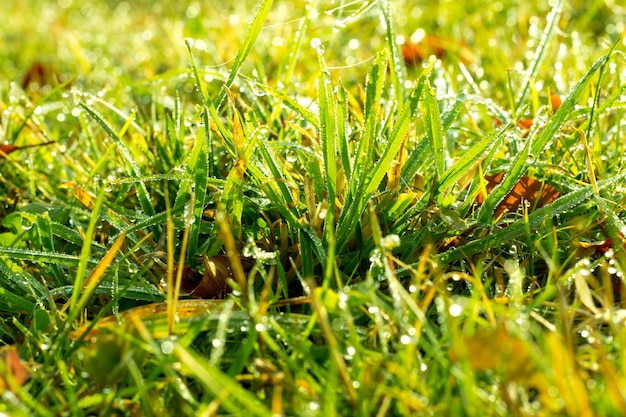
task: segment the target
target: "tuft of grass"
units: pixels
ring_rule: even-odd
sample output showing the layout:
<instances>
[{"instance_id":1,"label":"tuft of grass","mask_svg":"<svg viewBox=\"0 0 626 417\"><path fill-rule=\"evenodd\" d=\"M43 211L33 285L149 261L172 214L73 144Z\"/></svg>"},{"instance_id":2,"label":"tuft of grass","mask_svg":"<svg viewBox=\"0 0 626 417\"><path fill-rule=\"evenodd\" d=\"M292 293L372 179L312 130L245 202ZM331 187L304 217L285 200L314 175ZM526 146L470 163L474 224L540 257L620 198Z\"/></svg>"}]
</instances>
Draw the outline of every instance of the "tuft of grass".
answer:
<instances>
[{"instance_id":1,"label":"tuft of grass","mask_svg":"<svg viewBox=\"0 0 626 417\"><path fill-rule=\"evenodd\" d=\"M616 415L626 408L624 361L626 235L624 174L624 11L599 0L581 7L577 1L524 5L509 0L488 5L470 0L457 8L431 1L416 6L393 0L332 4L313 1L210 2L54 3L37 1L1 3L0 14L12 17L2 34L0 93L0 141L16 150L0 158L0 413L11 415L462 415ZM538 198L520 185L531 181L556 188L560 196L541 208ZM185 289L198 284L217 299L197 299ZM506 202L513 192L523 194L519 208ZM502 182L492 188L487 178L504 171Z\"/></svg>"}]
</instances>

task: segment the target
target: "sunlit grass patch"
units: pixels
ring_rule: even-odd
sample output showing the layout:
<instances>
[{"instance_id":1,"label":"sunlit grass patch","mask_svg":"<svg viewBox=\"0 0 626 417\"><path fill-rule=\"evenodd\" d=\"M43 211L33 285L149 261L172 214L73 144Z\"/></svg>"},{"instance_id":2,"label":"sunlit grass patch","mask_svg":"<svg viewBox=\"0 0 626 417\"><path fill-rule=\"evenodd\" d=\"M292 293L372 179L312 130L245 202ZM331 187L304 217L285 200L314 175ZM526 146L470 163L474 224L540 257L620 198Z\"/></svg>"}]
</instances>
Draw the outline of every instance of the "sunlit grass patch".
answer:
<instances>
[{"instance_id":1,"label":"sunlit grass patch","mask_svg":"<svg viewBox=\"0 0 626 417\"><path fill-rule=\"evenodd\" d=\"M456 8L434 2L411 6L391 0L333 4L266 2L101 3L57 2L3 3L0 12L15 17L4 30L0 87L0 341L0 411L13 415L159 415L574 415L615 414L624 409L623 330L626 309L623 142L624 10L598 1L583 8L563 1L540 5L470 2Z\"/></svg>"}]
</instances>

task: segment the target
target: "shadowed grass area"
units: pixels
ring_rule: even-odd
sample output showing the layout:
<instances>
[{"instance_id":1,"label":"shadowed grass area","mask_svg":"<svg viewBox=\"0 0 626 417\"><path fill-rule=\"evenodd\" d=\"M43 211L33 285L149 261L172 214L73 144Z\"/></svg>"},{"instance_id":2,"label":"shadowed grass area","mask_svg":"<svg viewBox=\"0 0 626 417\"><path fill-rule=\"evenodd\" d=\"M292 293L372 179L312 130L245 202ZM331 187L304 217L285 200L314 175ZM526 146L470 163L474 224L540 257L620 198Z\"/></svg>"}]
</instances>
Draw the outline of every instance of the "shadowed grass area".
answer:
<instances>
[{"instance_id":1,"label":"shadowed grass area","mask_svg":"<svg viewBox=\"0 0 626 417\"><path fill-rule=\"evenodd\" d=\"M427 2L412 6L393 0L350 2L119 2L33 1L4 1L0 14L9 17L0 31L0 318L0 412L10 415L573 415L616 415L626 408L624 361L625 178L623 133L626 9L611 2L554 1L543 5Z\"/></svg>"}]
</instances>

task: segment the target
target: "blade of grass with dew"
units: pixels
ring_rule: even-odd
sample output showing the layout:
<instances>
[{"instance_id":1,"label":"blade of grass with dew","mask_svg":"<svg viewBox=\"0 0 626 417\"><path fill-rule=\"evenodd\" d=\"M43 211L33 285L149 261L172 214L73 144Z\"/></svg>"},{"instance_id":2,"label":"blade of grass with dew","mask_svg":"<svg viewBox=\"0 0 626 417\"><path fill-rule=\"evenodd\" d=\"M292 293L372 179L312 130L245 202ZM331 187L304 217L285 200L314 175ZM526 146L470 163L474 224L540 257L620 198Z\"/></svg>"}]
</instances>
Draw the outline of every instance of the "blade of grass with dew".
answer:
<instances>
[{"instance_id":1,"label":"blade of grass with dew","mask_svg":"<svg viewBox=\"0 0 626 417\"><path fill-rule=\"evenodd\" d=\"M437 175L439 176L443 175L445 168L445 148L442 122L438 102L436 98L436 91L432 86L428 85L425 89L424 100L424 118L426 133L430 143L431 149L433 153L435 166Z\"/></svg>"},{"instance_id":2,"label":"blade of grass with dew","mask_svg":"<svg viewBox=\"0 0 626 417\"><path fill-rule=\"evenodd\" d=\"M346 181L350 184L352 172L352 165L350 156L348 131L349 119L349 111L347 99L347 92L343 84L340 80L337 87L337 143L343 171L346 177Z\"/></svg>"},{"instance_id":3,"label":"blade of grass with dew","mask_svg":"<svg viewBox=\"0 0 626 417\"><path fill-rule=\"evenodd\" d=\"M252 48L258 36L263 28L266 19L270 11L273 0L263 0L263 1L258 8L253 20L249 27L246 35L236 56L228 78L224 85L225 88L221 89L214 103L215 103L216 108L219 108L227 93L226 89L229 89L232 85L240 69Z\"/></svg>"},{"instance_id":4,"label":"blade of grass with dew","mask_svg":"<svg viewBox=\"0 0 626 417\"><path fill-rule=\"evenodd\" d=\"M282 104L295 112L307 122L311 124L315 129L320 129L319 120L317 116L312 112L300 104L297 100L293 98L286 92L279 90L273 88L265 84L262 84L258 87L272 96L281 101Z\"/></svg>"},{"instance_id":5,"label":"blade of grass with dew","mask_svg":"<svg viewBox=\"0 0 626 417\"><path fill-rule=\"evenodd\" d=\"M557 0L547 18L547 23L530 65L530 73L526 76L523 84L516 99L514 110L515 112L519 111L525 99L532 84L534 84L536 77L538 74L540 67L544 60L550 41L558 28L558 24L563 5L563 0Z\"/></svg>"},{"instance_id":6,"label":"blade of grass with dew","mask_svg":"<svg viewBox=\"0 0 626 417\"><path fill-rule=\"evenodd\" d=\"M495 208L510 192L529 167L528 158L536 159L546 146L549 140L553 138L560 127L568 120L575 105L575 104L584 93L586 88L590 81L593 74L604 65L610 55L608 54L600 58L576 85L563 102L561 106L550 120L544 130L537 135L536 139L533 137L529 137L523 150L516 155L512 164L509 172L487 197L481 207L477 216L478 220L483 223L487 223L491 217Z\"/></svg>"},{"instance_id":7,"label":"blade of grass with dew","mask_svg":"<svg viewBox=\"0 0 626 417\"><path fill-rule=\"evenodd\" d=\"M430 165L433 160L429 160L431 150L429 138L423 138L416 146L414 150L410 154L408 158L402 167L400 184L410 184L417 173L424 164Z\"/></svg>"},{"instance_id":8,"label":"blade of grass with dew","mask_svg":"<svg viewBox=\"0 0 626 417\"><path fill-rule=\"evenodd\" d=\"M120 234L109 250L98 264L84 281L79 288L79 291L76 291L76 285L70 304L69 317L71 318L67 321L70 323L77 318L81 311L87 304L95 289L100 282L100 280L115 258L115 257L124 244L125 238L125 234ZM80 299L76 294L80 295ZM79 301L73 301L77 299Z\"/></svg>"},{"instance_id":9,"label":"blade of grass with dew","mask_svg":"<svg viewBox=\"0 0 626 417\"><path fill-rule=\"evenodd\" d=\"M385 29L387 46L389 53L389 70L391 81L395 95L396 106L401 107L404 105L404 91L405 89L404 82L407 77L406 68L402 62L396 41L396 34L393 27L393 22L391 12L391 5L389 0L383 0L378 2L380 7L380 12L382 16L381 21L384 22L383 28Z\"/></svg>"},{"instance_id":10,"label":"blade of grass with dew","mask_svg":"<svg viewBox=\"0 0 626 417\"><path fill-rule=\"evenodd\" d=\"M93 294L98 294L111 295L117 287L121 298L121 297L136 300L156 302L163 300L163 294L155 287L148 284L144 285L139 285L143 283L133 284L133 281L121 280L117 285L110 281L102 281L97 288L93 290ZM54 297L63 296L67 297L71 296L74 287L68 284L67 286L57 287L50 290L50 294Z\"/></svg>"},{"instance_id":11,"label":"blade of grass with dew","mask_svg":"<svg viewBox=\"0 0 626 417\"><path fill-rule=\"evenodd\" d=\"M52 222L47 211L44 215L36 216L37 231L42 244L42 249L49 252L54 252L55 250L54 240L51 226ZM70 282L65 272L60 269L58 265L54 264L50 264L51 272L56 280L63 285L69 284Z\"/></svg>"},{"instance_id":12,"label":"blade of grass with dew","mask_svg":"<svg viewBox=\"0 0 626 417\"><path fill-rule=\"evenodd\" d=\"M337 227L336 238L337 250L341 250L358 221L369 199L377 189L403 143L413 121L428 76L432 70L435 61L429 61L429 64L422 72L398 116L383 152L375 166L368 173L368 177L354 193L354 199L342 210ZM355 162L355 169L369 170L367 166L359 167ZM353 181L359 176L353 175Z\"/></svg>"},{"instance_id":13,"label":"blade of grass with dew","mask_svg":"<svg viewBox=\"0 0 626 417\"><path fill-rule=\"evenodd\" d=\"M337 139L337 120L336 99L333 89L331 75L326 66L324 55L324 47L320 44L315 47L318 59L318 63L320 72L317 79L320 128L319 132L321 137L324 168L325 188L328 194L327 198L331 206L334 207L336 195L337 169L336 145ZM330 217L329 223L334 225L333 216L334 210L330 209L328 214Z\"/></svg>"},{"instance_id":14,"label":"blade of grass with dew","mask_svg":"<svg viewBox=\"0 0 626 417\"><path fill-rule=\"evenodd\" d=\"M507 173L500 184L496 185L492 192L488 194L478 212L477 219L480 223L487 224L494 221L493 214L496 207L512 190L527 170L529 165L529 155L533 138L528 138L524 147L521 151L516 154Z\"/></svg>"},{"instance_id":15,"label":"blade of grass with dew","mask_svg":"<svg viewBox=\"0 0 626 417\"><path fill-rule=\"evenodd\" d=\"M384 53L378 53L374 59L366 77L365 86L365 95L363 127L361 135L359 139L354 157L354 165L352 174L350 188L351 194L358 195L361 187L366 178L370 168L372 156L375 141L379 134L380 116L382 112L382 95L388 64L388 56Z\"/></svg>"},{"instance_id":16,"label":"blade of grass with dew","mask_svg":"<svg viewBox=\"0 0 626 417\"><path fill-rule=\"evenodd\" d=\"M30 301L25 298L14 293L0 286L0 310L4 313L8 313L13 314L20 313L25 311L29 312L35 309L36 304Z\"/></svg>"},{"instance_id":17,"label":"blade of grass with dew","mask_svg":"<svg viewBox=\"0 0 626 417\"><path fill-rule=\"evenodd\" d=\"M47 226L40 226L43 228L49 228L49 231L40 233L49 233L53 238L55 237L65 242L75 245L82 245L83 241L83 238L79 232L51 219L50 215L46 212L39 214L20 212L20 215L25 218L28 218L31 222L39 224L42 223L47 223ZM104 254L106 251L106 247L95 241L92 246L92 250L98 254ZM43 248L53 253L55 250L52 242L49 242L48 246Z\"/></svg>"},{"instance_id":18,"label":"blade of grass with dew","mask_svg":"<svg viewBox=\"0 0 626 417\"><path fill-rule=\"evenodd\" d=\"M286 90L290 87L301 47L311 19L311 14L316 11L316 0L308 0L304 8L304 15L299 19L300 21L298 26L290 43L288 44L289 52L279 67L279 72L277 75L276 79L283 80ZM285 74L281 73L283 68L285 69Z\"/></svg>"},{"instance_id":19,"label":"blade of grass with dew","mask_svg":"<svg viewBox=\"0 0 626 417\"><path fill-rule=\"evenodd\" d=\"M253 162L248 168L256 180L261 184L267 196L271 201L283 215L286 221L293 227L299 227L299 216L295 208L296 200L287 185L290 181L286 176L289 171L280 166L276 156L266 138L268 132L264 129L258 129L257 148L263 159L269 169L271 175L265 175L264 170Z\"/></svg>"},{"instance_id":20,"label":"blade of grass with dew","mask_svg":"<svg viewBox=\"0 0 626 417\"><path fill-rule=\"evenodd\" d=\"M207 135L211 135L209 126L205 124L204 128L198 129L190 157L187 163L187 171L193 180L191 187L192 192L195 194L194 198L195 204L193 208L193 217L194 221L191 225L190 237L188 245L188 264L193 265L194 259L197 259L197 250L199 243L200 230L207 191L207 180L209 176L209 167Z\"/></svg>"},{"instance_id":21,"label":"blade of grass with dew","mask_svg":"<svg viewBox=\"0 0 626 417\"><path fill-rule=\"evenodd\" d=\"M234 380L212 365L205 359L196 354L190 350L177 344L174 349L174 354L183 365L187 368L190 375L196 379L211 393L215 396L217 401L228 411L236 415L260 416L267 417L271 416L270 410L256 397L242 387Z\"/></svg>"},{"instance_id":22,"label":"blade of grass with dew","mask_svg":"<svg viewBox=\"0 0 626 417\"><path fill-rule=\"evenodd\" d=\"M0 259L0 272L4 275L5 279L4 284L8 290L20 293L25 296L29 295L32 301L39 302L46 299L47 288L30 273L26 270L23 270L21 265L10 260L4 260Z\"/></svg>"},{"instance_id":23,"label":"blade of grass with dew","mask_svg":"<svg viewBox=\"0 0 626 417\"><path fill-rule=\"evenodd\" d=\"M98 123L105 132L111 137L122 154L127 164L128 164L127 169L129 175L137 177L141 176L141 170L129 150L118 135L112 128L108 122L92 107L80 101L79 106ZM150 216L155 214L154 206L153 206L147 190L144 183L140 182L136 189L141 206L145 213Z\"/></svg>"},{"instance_id":24,"label":"blade of grass with dew","mask_svg":"<svg viewBox=\"0 0 626 417\"><path fill-rule=\"evenodd\" d=\"M205 129L210 129L210 125L206 124L207 121L213 121L217 129L225 140L225 144L227 149L232 156L235 156L235 150L232 141L232 133L223 124L218 114L214 104L209 95L204 80L200 77L191 48L191 43L187 40L185 41L188 53L188 59L191 69L192 74L195 80L196 86L200 92L204 103L204 113ZM212 156L212 146L210 146L208 151ZM209 165L212 165L212 159L209 159Z\"/></svg>"},{"instance_id":25,"label":"blade of grass with dew","mask_svg":"<svg viewBox=\"0 0 626 417\"><path fill-rule=\"evenodd\" d=\"M129 114L115 106L109 102L101 98L96 95L88 95L89 101L94 103L98 103L109 109L118 115L127 125L124 130L131 126L141 135L145 137L147 133L135 120L135 114L138 109L135 109ZM122 137L123 133L118 133L118 136Z\"/></svg>"},{"instance_id":26,"label":"blade of grass with dew","mask_svg":"<svg viewBox=\"0 0 626 417\"><path fill-rule=\"evenodd\" d=\"M50 252L8 247L0 247L0 256L6 256L14 260L19 259L33 261L31 262L55 263L74 266L80 264L81 257L74 255L70 255L58 252ZM88 257L86 261L89 265L93 265L97 264L97 261Z\"/></svg>"},{"instance_id":27,"label":"blade of grass with dew","mask_svg":"<svg viewBox=\"0 0 626 417\"><path fill-rule=\"evenodd\" d=\"M104 198L106 187L101 187L95 200L90 219L85 235L80 254L80 259L74 280L74 291L71 298L70 311L74 311L79 300L81 290L83 286L90 254L91 250L92 237L96 228L96 225L100 217L99 214Z\"/></svg>"},{"instance_id":28,"label":"blade of grass with dew","mask_svg":"<svg viewBox=\"0 0 626 417\"><path fill-rule=\"evenodd\" d=\"M489 153L493 149L499 147L503 140L505 132L511 125L505 125L493 133L487 136L464 153L458 160L458 161L444 172L439 181L436 192L437 197L441 196L453 186L457 183L456 182L483 158L485 154Z\"/></svg>"},{"instance_id":29,"label":"blade of grass with dew","mask_svg":"<svg viewBox=\"0 0 626 417\"><path fill-rule=\"evenodd\" d=\"M531 155L536 158L545 147L550 140L554 138L558 130L570 117L578 100L581 98L593 75L606 63L610 56L610 51L597 60L589 70L578 82L567 96L553 116L548 122L545 128L538 134L536 139L534 139L531 151Z\"/></svg>"},{"instance_id":30,"label":"blade of grass with dew","mask_svg":"<svg viewBox=\"0 0 626 417\"><path fill-rule=\"evenodd\" d=\"M460 247L449 250L439 255L438 259L445 263L461 259L466 256L471 256L498 246L524 234L528 228L533 229L538 227L548 218L564 213L568 210L587 200L595 194L594 188L589 185L568 194L557 199L552 203L536 210L528 215L528 221L521 219L504 228L494 232L485 237L480 238ZM615 177L598 182L598 189L601 190L614 185L626 179L626 174L622 174Z\"/></svg>"}]
</instances>

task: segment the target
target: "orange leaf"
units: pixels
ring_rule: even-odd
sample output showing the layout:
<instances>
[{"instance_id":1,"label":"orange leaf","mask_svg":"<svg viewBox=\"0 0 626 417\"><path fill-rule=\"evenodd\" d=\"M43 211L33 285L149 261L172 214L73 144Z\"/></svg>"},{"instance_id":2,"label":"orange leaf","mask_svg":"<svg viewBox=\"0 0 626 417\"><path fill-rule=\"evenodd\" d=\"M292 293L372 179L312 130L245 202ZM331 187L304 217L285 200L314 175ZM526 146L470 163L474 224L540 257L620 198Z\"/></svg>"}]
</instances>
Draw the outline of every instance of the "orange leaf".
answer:
<instances>
[{"instance_id":1,"label":"orange leaf","mask_svg":"<svg viewBox=\"0 0 626 417\"><path fill-rule=\"evenodd\" d=\"M417 42L408 41L402 45L401 52L406 65L410 67L416 66L428 59L432 54L439 59L441 59L450 53L458 56L463 63L467 64L472 62L474 58L472 51L465 42L461 41L451 40L435 36L426 36L421 41Z\"/></svg>"},{"instance_id":2,"label":"orange leaf","mask_svg":"<svg viewBox=\"0 0 626 417\"><path fill-rule=\"evenodd\" d=\"M558 95L550 94L549 98L551 106L553 111L557 111L560 107L562 103L562 101L560 97Z\"/></svg>"},{"instance_id":3,"label":"orange leaf","mask_svg":"<svg viewBox=\"0 0 626 417\"><path fill-rule=\"evenodd\" d=\"M530 203L530 211L536 208L539 208L551 203L560 195L556 188L531 177L524 175L513 188L509 194L500 202L495 211L495 216L499 217L506 212L515 212L524 200ZM487 193L490 193L502 180L504 176L504 172L493 174L485 175ZM476 198L477 204L481 204L485 201L483 195L479 194Z\"/></svg>"},{"instance_id":4,"label":"orange leaf","mask_svg":"<svg viewBox=\"0 0 626 417\"><path fill-rule=\"evenodd\" d=\"M16 348L12 346L3 348L0 352L0 358L4 364L0 366L1 375L0 373L0 393L5 389L11 387L8 383L8 378L12 378L17 385L22 386L25 382L29 380L31 376L28 370L24 365L17 352Z\"/></svg>"}]
</instances>

